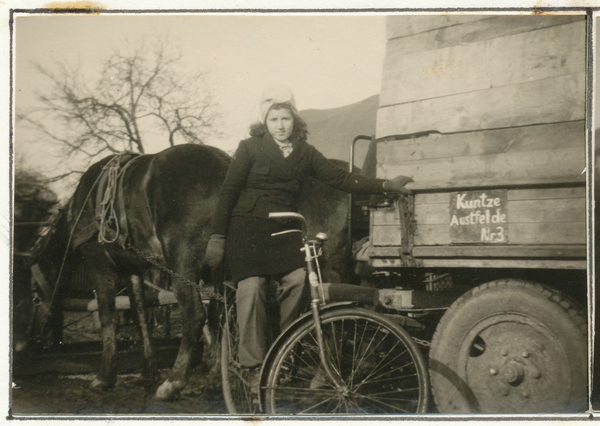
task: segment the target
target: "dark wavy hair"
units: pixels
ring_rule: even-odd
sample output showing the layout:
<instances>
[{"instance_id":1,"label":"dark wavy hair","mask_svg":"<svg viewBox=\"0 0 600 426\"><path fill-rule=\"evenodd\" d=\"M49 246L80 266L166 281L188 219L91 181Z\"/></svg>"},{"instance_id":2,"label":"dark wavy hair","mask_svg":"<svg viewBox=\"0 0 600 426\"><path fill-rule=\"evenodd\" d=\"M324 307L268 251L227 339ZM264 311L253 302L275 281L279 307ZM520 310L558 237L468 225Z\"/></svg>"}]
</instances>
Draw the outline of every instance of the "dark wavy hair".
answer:
<instances>
[{"instance_id":1,"label":"dark wavy hair","mask_svg":"<svg viewBox=\"0 0 600 426\"><path fill-rule=\"evenodd\" d=\"M307 125L305 121L286 103L278 103L280 104L275 104L269 109L286 109L290 111L292 115L294 120L294 124L291 137L299 140L303 142L307 142L308 132ZM263 123L258 121L250 125L250 131L249 129L250 136L257 137L261 137L267 133L267 126Z\"/></svg>"}]
</instances>

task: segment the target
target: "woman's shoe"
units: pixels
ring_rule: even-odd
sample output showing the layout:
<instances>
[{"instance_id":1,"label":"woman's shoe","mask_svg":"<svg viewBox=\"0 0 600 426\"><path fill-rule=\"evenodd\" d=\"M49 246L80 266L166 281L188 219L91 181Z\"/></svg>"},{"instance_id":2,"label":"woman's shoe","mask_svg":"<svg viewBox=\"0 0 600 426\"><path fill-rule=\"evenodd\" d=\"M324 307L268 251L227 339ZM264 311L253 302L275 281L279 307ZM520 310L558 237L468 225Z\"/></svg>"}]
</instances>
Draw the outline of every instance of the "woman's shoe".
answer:
<instances>
[{"instance_id":1,"label":"woman's shoe","mask_svg":"<svg viewBox=\"0 0 600 426\"><path fill-rule=\"evenodd\" d=\"M309 386L309 389L313 390L317 389L321 389L330 386L329 382L327 380L327 375L324 366L320 365L312 379Z\"/></svg>"},{"instance_id":2,"label":"woman's shoe","mask_svg":"<svg viewBox=\"0 0 600 426\"><path fill-rule=\"evenodd\" d=\"M258 395L259 391L260 375L260 370L261 372L260 366L254 368L248 369L247 380L250 390L251 394L254 395Z\"/></svg>"}]
</instances>

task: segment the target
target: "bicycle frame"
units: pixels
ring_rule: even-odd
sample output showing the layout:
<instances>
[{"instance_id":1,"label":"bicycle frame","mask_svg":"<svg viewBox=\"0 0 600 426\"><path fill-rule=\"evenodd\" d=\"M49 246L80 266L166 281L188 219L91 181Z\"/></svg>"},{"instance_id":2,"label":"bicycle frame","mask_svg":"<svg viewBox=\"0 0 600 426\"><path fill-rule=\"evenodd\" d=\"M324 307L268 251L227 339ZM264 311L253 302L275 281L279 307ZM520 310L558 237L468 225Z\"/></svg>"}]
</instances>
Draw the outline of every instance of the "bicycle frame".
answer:
<instances>
[{"instance_id":1,"label":"bicycle frame","mask_svg":"<svg viewBox=\"0 0 600 426\"><path fill-rule=\"evenodd\" d=\"M343 382L331 365L325 355L325 348L321 326L320 315L320 307L326 304L323 287L322 278L318 261L320 250L318 251L319 242L308 240L306 229L306 220L301 214L292 212L281 212L277 213L270 213L269 218L279 218L296 219L300 221L301 225L301 230L288 230L271 235L274 236L295 232L301 232L304 247L305 259L311 294L311 310L313 319L315 323L320 360L327 374L338 390L339 391L344 391ZM318 240L323 242L327 239L317 236Z\"/></svg>"}]
</instances>

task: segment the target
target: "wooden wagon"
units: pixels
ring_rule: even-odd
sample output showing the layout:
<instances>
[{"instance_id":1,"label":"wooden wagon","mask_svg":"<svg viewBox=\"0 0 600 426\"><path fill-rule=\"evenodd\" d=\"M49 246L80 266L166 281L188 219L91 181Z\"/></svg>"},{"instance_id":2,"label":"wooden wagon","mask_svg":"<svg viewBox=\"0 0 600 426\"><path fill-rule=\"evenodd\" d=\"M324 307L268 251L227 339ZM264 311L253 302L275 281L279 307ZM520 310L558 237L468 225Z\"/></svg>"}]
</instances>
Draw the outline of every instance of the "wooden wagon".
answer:
<instances>
[{"instance_id":1,"label":"wooden wagon","mask_svg":"<svg viewBox=\"0 0 600 426\"><path fill-rule=\"evenodd\" d=\"M587 409L586 171L585 89L586 85L586 21L584 16L397 16L387 17L387 44L377 121L376 136L372 138L363 170L384 179L400 175L413 176L412 195L393 201L374 199L364 205L370 209L369 240L358 253L357 262L371 267L371 278L379 285L404 289L402 296L388 300L388 305L407 311L427 324L433 335L429 355L433 395L440 413L558 412Z\"/></svg>"}]
</instances>

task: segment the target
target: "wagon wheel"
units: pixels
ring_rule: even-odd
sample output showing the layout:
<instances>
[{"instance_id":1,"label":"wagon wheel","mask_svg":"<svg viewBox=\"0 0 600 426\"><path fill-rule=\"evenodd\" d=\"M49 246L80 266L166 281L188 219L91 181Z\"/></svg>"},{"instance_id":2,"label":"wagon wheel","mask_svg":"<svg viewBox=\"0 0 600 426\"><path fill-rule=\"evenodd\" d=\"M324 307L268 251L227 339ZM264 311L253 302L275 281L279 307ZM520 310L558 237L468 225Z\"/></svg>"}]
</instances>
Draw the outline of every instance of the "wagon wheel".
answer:
<instances>
[{"instance_id":1,"label":"wagon wheel","mask_svg":"<svg viewBox=\"0 0 600 426\"><path fill-rule=\"evenodd\" d=\"M510 280L498 280L478 286L459 298L446 313L440 322L433 337L430 355L430 367L432 390L438 409L446 413L530 413L559 412L585 409L587 398L587 345L585 316L577 305L556 291L535 283Z\"/></svg>"},{"instance_id":2,"label":"wagon wheel","mask_svg":"<svg viewBox=\"0 0 600 426\"><path fill-rule=\"evenodd\" d=\"M235 298L235 290L225 291L225 308L222 321L221 348L221 366L222 386L224 399L227 409L230 414L241 414L254 413L258 408L256 398L252 396L247 378L247 373L242 369L237 356L239 339L239 331L237 322Z\"/></svg>"}]
</instances>

